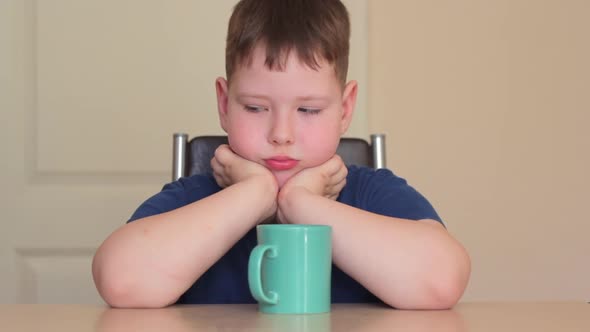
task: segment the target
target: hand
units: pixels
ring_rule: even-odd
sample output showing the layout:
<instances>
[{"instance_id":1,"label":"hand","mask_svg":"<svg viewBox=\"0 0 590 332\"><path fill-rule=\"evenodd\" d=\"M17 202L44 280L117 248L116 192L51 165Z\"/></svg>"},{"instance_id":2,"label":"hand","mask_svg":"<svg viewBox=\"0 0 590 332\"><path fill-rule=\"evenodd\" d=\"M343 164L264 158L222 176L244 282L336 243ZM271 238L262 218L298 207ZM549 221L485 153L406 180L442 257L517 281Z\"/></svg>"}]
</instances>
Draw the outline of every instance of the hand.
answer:
<instances>
[{"instance_id":1,"label":"hand","mask_svg":"<svg viewBox=\"0 0 590 332\"><path fill-rule=\"evenodd\" d=\"M312 194L322 196L330 199L335 200L346 183L346 179L348 171L339 155L334 155L331 159L320 165L312 168L308 168L301 171L292 177L285 183L281 189L281 194L289 194L290 191L297 189L304 189Z\"/></svg>"},{"instance_id":2,"label":"hand","mask_svg":"<svg viewBox=\"0 0 590 332\"><path fill-rule=\"evenodd\" d=\"M333 200L336 200L340 192L346 184L346 179L348 171L340 156L334 155L331 159L320 165L315 167L302 170L287 181L280 190L278 197L278 203L279 207L277 213L278 222L284 223L288 222L289 217L285 215L285 210L281 207L289 200L291 195L297 195L303 193L320 196Z\"/></svg>"},{"instance_id":3,"label":"hand","mask_svg":"<svg viewBox=\"0 0 590 332\"><path fill-rule=\"evenodd\" d=\"M277 208L277 201L278 185L274 176L268 169L263 166L249 160L243 158L233 152L227 144L222 144L216 150L214 156L211 161L211 165L213 170L213 175L218 185L224 189L237 183L252 181L265 181L271 185L267 187L275 189L267 191L269 195L268 200L270 205L259 222L272 218L276 214Z\"/></svg>"},{"instance_id":4,"label":"hand","mask_svg":"<svg viewBox=\"0 0 590 332\"><path fill-rule=\"evenodd\" d=\"M274 179L273 174L263 166L243 158L233 152L227 144L221 144L216 150L214 156L211 161L211 165L213 170L213 175L217 183L220 187L225 188L237 183L256 177L264 177Z\"/></svg>"}]
</instances>

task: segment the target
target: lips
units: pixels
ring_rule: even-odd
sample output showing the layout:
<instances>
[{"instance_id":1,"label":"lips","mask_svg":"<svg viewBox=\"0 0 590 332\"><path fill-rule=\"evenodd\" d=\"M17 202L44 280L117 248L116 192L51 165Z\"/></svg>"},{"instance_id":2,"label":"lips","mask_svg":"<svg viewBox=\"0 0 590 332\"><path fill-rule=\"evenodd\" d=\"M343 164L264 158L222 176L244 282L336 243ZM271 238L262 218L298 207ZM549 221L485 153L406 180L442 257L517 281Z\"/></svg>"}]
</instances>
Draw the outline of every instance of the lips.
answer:
<instances>
[{"instance_id":1,"label":"lips","mask_svg":"<svg viewBox=\"0 0 590 332\"><path fill-rule=\"evenodd\" d=\"M293 168L297 165L299 161L295 159L289 158L290 157L276 156L278 157L274 157L267 159L264 160L266 164L270 169L279 171L284 170L288 170Z\"/></svg>"}]
</instances>

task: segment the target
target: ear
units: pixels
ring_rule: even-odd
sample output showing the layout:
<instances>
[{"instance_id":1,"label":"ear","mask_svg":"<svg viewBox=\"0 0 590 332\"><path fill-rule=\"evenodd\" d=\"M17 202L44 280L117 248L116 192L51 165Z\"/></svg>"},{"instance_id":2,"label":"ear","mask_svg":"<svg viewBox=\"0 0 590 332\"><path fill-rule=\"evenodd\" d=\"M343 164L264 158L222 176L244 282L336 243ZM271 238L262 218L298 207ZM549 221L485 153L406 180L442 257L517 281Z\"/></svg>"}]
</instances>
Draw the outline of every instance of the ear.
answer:
<instances>
[{"instance_id":1,"label":"ear","mask_svg":"<svg viewBox=\"0 0 590 332\"><path fill-rule=\"evenodd\" d=\"M217 99L218 112L220 124L223 130L227 133L228 119L228 85L226 80L222 77L218 77L215 82L215 84Z\"/></svg>"},{"instance_id":2,"label":"ear","mask_svg":"<svg viewBox=\"0 0 590 332\"><path fill-rule=\"evenodd\" d=\"M356 102L358 87L357 82L353 80L349 82L345 85L343 94L342 99L342 106L341 129L341 135L343 135L347 130L352 120Z\"/></svg>"}]
</instances>

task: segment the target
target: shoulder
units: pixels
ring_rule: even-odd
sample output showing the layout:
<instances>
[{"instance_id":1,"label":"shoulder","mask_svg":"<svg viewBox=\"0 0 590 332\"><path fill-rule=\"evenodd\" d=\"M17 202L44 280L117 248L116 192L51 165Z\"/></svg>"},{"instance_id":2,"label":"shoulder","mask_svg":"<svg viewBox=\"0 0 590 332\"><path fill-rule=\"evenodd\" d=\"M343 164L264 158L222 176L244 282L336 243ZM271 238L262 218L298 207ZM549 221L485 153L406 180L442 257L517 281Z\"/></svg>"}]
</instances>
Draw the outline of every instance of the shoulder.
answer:
<instances>
[{"instance_id":1,"label":"shoulder","mask_svg":"<svg viewBox=\"0 0 590 332\"><path fill-rule=\"evenodd\" d=\"M161 191L149 198L139 206L130 219L130 221L170 211L189 204L211 195L221 190L211 175L196 175L188 177L182 178L178 180L164 185Z\"/></svg>"},{"instance_id":2,"label":"shoulder","mask_svg":"<svg viewBox=\"0 0 590 332\"><path fill-rule=\"evenodd\" d=\"M367 167L350 165L352 166L347 166L348 170L347 181L345 189L347 194L353 194L356 196L365 196L375 192L397 190L409 187L406 180L396 175L389 169L375 169Z\"/></svg>"},{"instance_id":3,"label":"shoulder","mask_svg":"<svg viewBox=\"0 0 590 332\"><path fill-rule=\"evenodd\" d=\"M413 187L409 185L405 179L398 176L388 169L374 169L366 167L348 166L349 172L347 178L347 183L339 198L340 202L374 213L412 220L427 219L441 220L429 201Z\"/></svg>"},{"instance_id":4,"label":"shoulder","mask_svg":"<svg viewBox=\"0 0 590 332\"><path fill-rule=\"evenodd\" d=\"M172 191L176 191L183 192L189 196L194 195L198 195L202 193L210 192L212 193L220 189L211 174L203 175L199 174L188 177L183 177L176 181L167 184L163 187L161 192Z\"/></svg>"},{"instance_id":5,"label":"shoulder","mask_svg":"<svg viewBox=\"0 0 590 332\"><path fill-rule=\"evenodd\" d=\"M382 191L387 191L406 189L409 187L406 180L396 175L389 169L375 169L367 167L352 166L348 166L348 170L347 183L345 188L348 194L353 194L356 196L363 196Z\"/></svg>"},{"instance_id":6,"label":"shoulder","mask_svg":"<svg viewBox=\"0 0 590 332\"><path fill-rule=\"evenodd\" d=\"M192 175L194 176L180 178L179 180L164 185L161 191L151 198L172 199L173 197L176 201L184 203L183 205L189 204L200 199L208 196L222 189L217 184L212 176L213 175Z\"/></svg>"},{"instance_id":7,"label":"shoulder","mask_svg":"<svg viewBox=\"0 0 590 332\"><path fill-rule=\"evenodd\" d=\"M369 168L369 167L350 165L352 166L347 166L348 172L347 181L351 181L350 182L360 186L365 185L373 185L382 183L382 181L392 182L401 185L407 185L406 180L402 178L397 176L389 169L384 168L378 169Z\"/></svg>"}]
</instances>

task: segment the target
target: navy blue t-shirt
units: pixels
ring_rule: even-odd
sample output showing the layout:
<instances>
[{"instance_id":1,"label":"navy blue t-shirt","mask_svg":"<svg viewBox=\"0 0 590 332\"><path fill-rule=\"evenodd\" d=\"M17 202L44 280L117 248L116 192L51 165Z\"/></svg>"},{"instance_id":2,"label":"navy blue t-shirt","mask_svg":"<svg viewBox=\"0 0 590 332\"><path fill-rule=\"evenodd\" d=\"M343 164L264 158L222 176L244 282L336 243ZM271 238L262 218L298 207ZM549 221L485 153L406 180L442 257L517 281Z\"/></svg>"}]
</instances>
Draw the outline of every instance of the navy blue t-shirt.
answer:
<instances>
[{"instance_id":1,"label":"navy blue t-shirt","mask_svg":"<svg viewBox=\"0 0 590 332\"><path fill-rule=\"evenodd\" d=\"M364 167L349 166L346 186L341 191L337 201L366 211L388 216L414 220L425 219L433 219L443 223L430 203L404 180L386 169L376 170ZM255 227L241 239L218 261L195 282L178 300L178 304L199 304L256 303L250 292L247 279L248 261L250 253L257 244ZM133 214L129 222L145 217L170 211L197 201L221 190L211 175L194 175L165 185L161 192L148 199ZM332 290L331 294L333 303L348 303L379 302L377 298L360 284L333 265L332 272Z\"/></svg>"}]
</instances>

